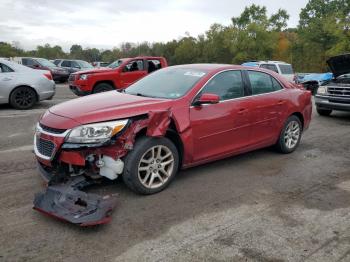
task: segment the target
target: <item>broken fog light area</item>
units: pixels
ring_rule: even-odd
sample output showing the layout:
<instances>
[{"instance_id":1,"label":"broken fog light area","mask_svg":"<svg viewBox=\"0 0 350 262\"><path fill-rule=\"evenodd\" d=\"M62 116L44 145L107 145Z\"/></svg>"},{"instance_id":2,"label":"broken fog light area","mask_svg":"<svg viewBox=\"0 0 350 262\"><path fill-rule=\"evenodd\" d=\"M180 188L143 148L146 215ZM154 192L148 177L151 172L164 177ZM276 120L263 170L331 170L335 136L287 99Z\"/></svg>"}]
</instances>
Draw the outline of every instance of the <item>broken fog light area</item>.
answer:
<instances>
[{"instance_id":1,"label":"broken fog light area","mask_svg":"<svg viewBox=\"0 0 350 262\"><path fill-rule=\"evenodd\" d=\"M82 226L91 226L101 224L105 224L111 221L112 210L115 208L117 199L115 195L100 196L92 193L88 194L80 190L84 187L94 184L94 181L88 181L83 177L77 177L67 182L63 182L54 184L50 183L44 192L36 194L34 201L34 209L47 215Z\"/></svg>"}]
</instances>

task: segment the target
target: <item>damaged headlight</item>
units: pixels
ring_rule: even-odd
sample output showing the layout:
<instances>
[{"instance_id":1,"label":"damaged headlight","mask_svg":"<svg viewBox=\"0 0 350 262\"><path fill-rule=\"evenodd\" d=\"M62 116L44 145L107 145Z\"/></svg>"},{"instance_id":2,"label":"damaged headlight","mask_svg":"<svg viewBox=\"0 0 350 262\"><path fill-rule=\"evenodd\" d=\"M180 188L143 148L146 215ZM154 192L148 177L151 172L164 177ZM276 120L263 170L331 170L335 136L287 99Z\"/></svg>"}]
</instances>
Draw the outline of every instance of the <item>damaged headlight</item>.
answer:
<instances>
[{"instance_id":1,"label":"damaged headlight","mask_svg":"<svg viewBox=\"0 0 350 262\"><path fill-rule=\"evenodd\" d=\"M91 124L83 125L75 128L71 131L66 139L66 142L73 143L103 143L108 141L112 137L124 129L128 122L128 120L119 120L117 121L106 122Z\"/></svg>"}]
</instances>

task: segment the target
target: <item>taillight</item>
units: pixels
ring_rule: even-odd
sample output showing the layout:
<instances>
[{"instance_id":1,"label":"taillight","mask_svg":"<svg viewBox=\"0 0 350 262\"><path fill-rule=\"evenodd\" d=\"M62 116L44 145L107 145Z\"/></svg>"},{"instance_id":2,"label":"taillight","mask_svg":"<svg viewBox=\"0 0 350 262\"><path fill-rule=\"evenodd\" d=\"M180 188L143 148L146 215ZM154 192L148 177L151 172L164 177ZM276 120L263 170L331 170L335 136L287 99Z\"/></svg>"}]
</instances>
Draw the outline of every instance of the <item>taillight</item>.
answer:
<instances>
[{"instance_id":1,"label":"taillight","mask_svg":"<svg viewBox=\"0 0 350 262\"><path fill-rule=\"evenodd\" d=\"M49 73L44 73L44 76L50 80L54 80L53 79L51 72L47 72Z\"/></svg>"}]
</instances>

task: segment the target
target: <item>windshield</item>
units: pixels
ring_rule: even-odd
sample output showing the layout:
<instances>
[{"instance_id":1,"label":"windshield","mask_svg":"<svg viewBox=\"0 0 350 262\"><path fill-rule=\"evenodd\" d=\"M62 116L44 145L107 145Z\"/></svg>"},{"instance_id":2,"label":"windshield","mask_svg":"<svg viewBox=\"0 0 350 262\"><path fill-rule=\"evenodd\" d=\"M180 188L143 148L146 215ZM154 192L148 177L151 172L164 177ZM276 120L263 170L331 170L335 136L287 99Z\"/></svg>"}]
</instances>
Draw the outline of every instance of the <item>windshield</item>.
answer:
<instances>
[{"instance_id":1,"label":"windshield","mask_svg":"<svg viewBox=\"0 0 350 262\"><path fill-rule=\"evenodd\" d=\"M47 67L56 67L56 65L49 61L49 60L41 58L36 58L36 59L42 66Z\"/></svg>"},{"instance_id":2,"label":"windshield","mask_svg":"<svg viewBox=\"0 0 350 262\"><path fill-rule=\"evenodd\" d=\"M87 69L93 68L93 66L87 62L85 61L79 60L75 61L78 63L81 68L89 68Z\"/></svg>"},{"instance_id":3,"label":"windshield","mask_svg":"<svg viewBox=\"0 0 350 262\"><path fill-rule=\"evenodd\" d=\"M121 59L117 60L110 64L108 67L114 69L118 67L122 64L125 59Z\"/></svg>"},{"instance_id":4,"label":"windshield","mask_svg":"<svg viewBox=\"0 0 350 262\"><path fill-rule=\"evenodd\" d=\"M206 73L195 69L174 67L170 67L155 72L140 80L129 87L125 91L125 93L135 95L160 98L175 99L181 97L187 93Z\"/></svg>"}]
</instances>

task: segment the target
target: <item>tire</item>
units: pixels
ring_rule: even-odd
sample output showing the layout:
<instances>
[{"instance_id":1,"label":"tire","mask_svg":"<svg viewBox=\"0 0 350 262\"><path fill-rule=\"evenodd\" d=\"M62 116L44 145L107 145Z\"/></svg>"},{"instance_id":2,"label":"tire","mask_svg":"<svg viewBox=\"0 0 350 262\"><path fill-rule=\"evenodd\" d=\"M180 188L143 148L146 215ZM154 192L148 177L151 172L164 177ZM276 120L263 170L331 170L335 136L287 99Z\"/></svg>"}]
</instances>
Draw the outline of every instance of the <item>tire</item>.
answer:
<instances>
[{"instance_id":1,"label":"tire","mask_svg":"<svg viewBox=\"0 0 350 262\"><path fill-rule=\"evenodd\" d=\"M286 154L294 152L298 146L299 146L302 134L302 124L300 120L297 116L292 115L288 118L283 127L280 133L279 139L278 140L276 144L276 147L279 152Z\"/></svg>"},{"instance_id":2,"label":"tire","mask_svg":"<svg viewBox=\"0 0 350 262\"><path fill-rule=\"evenodd\" d=\"M114 90L115 90L110 84L106 83L102 83L98 84L94 87L93 92L93 94L98 93Z\"/></svg>"},{"instance_id":3,"label":"tire","mask_svg":"<svg viewBox=\"0 0 350 262\"><path fill-rule=\"evenodd\" d=\"M9 101L11 106L17 109L24 110L32 108L36 103L37 101L37 96L35 90L29 87L23 86L17 88L11 93Z\"/></svg>"},{"instance_id":4,"label":"tire","mask_svg":"<svg viewBox=\"0 0 350 262\"><path fill-rule=\"evenodd\" d=\"M125 164L123 176L123 180L127 187L136 193L146 195L158 193L167 187L171 182L177 173L179 162L179 155L176 146L168 139L164 137L160 138L143 137L138 139L134 145L134 149L128 153L125 159ZM164 159L156 155L159 153Z\"/></svg>"},{"instance_id":5,"label":"tire","mask_svg":"<svg viewBox=\"0 0 350 262\"><path fill-rule=\"evenodd\" d=\"M324 116L329 116L332 112L332 110L330 109L322 109L317 107L316 109L319 115Z\"/></svg>"}]
</instances>

